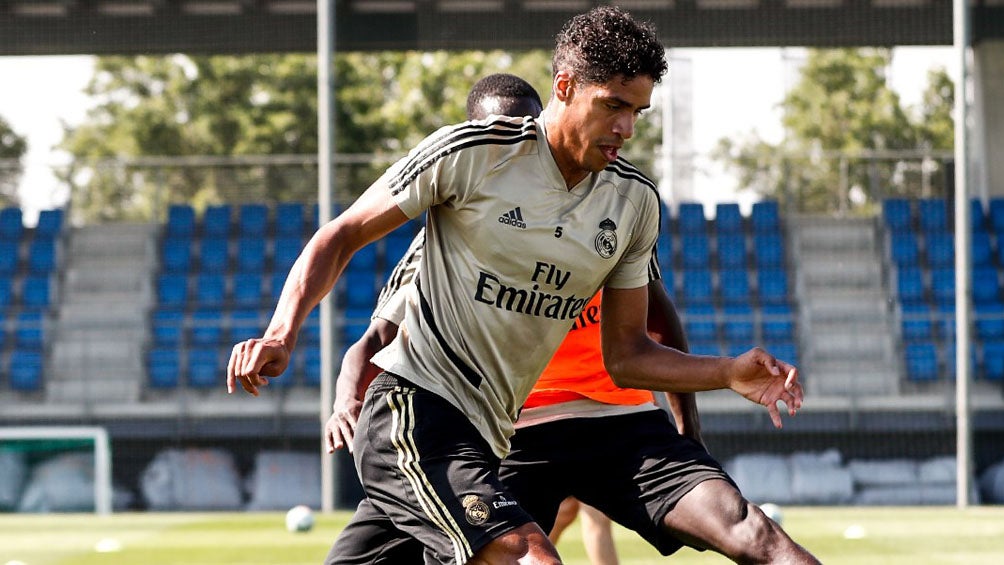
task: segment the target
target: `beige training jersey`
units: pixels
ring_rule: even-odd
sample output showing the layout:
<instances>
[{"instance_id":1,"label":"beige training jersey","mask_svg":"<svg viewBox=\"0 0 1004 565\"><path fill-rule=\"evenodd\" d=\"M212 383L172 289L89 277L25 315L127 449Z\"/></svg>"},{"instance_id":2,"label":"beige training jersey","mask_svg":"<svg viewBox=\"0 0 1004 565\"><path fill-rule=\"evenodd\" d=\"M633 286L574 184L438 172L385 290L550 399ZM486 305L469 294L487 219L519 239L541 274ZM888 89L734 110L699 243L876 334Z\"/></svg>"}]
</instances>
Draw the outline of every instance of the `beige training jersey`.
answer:
<instances>
[{"instance_id":1,"label":"beige training jersey","mask_svg":"<svg viewBox=\"0 0 1004 565\"><path fill-rule=\"evenodd\" d=\"M443 397L466 415L500 457L506 456L518 410L581 310L600 287L638 288L659 277L655 251L659 222L659 200L654 184L630 164L620 159L568 190L546 143L545 125L541 119L491 117L487 120L446 127L427 138L384 177L390 196L410 219L427 210L426 238L414 295L404 303L404 321L394 341L372 359L377 365Z\"/></svg>"}]
</instances>

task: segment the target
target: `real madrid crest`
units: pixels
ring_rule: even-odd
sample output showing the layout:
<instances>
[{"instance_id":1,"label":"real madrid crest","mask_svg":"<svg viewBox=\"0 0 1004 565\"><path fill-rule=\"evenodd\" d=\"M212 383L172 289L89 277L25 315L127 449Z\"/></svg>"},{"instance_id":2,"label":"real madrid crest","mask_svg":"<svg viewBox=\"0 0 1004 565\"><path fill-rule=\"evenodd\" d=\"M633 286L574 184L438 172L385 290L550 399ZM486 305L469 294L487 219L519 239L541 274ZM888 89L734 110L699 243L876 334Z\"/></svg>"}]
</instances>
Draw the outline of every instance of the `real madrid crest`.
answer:
<instances>
[{"instance_id":1,"label":"real madrid crest","mask_svg":"<svg viewBox=\"0 0 1004 565\"><path fill-rule=\"evenodd\" d=\"M490 510L487 504L479 499L476 495L471 494L465 496L462 500L462 505L465 509L465 518L469 524L476 526L484 524L490 518Z\"/></svg>"},{"instance_id":2,"label":"real madrid crest","mask_svg":"<svg viewBox=\"0 0 1004 565\"><path fill-rule=\"evenodd\" d=\"M606 258L612 257L616 251L617 245L616 224L610 219L606 217L599 225L600 232L596 236L594 240L595 249L601 257Z\"/></svg>"}]
</instances>

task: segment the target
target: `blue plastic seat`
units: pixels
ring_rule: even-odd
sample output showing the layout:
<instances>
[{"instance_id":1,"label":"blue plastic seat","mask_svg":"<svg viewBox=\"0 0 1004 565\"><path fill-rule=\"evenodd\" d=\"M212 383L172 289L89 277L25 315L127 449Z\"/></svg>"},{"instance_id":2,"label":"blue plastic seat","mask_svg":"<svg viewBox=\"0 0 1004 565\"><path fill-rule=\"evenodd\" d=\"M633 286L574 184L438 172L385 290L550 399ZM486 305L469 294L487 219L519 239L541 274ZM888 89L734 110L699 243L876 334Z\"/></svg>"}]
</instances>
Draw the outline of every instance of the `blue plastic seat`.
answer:
<instances>
[{"instance_id":1,"label":"blue plastic seat","mask_svg":"<svg viewBox=\"0 0 1004 565\"><path fill-rule=\"evenodd\" d=\"M939 366L937 348L933 342L919 342L906 344L904 348L904 357L906 366L907 376L909 380L921 382L938 380L939 374Z\"/></svg>"},{"instance_id":2,"label":"blue plastic seat","mask_svg":"<svg viewBox=\"0 0 1004 565\"><path fill-rule=\"evenodd\" d=\"M0 210L0 239L11 241L19 241L24 231L23 220L23 215L21 209L17 207L7 207Z\"/></svg>"},{"instance_id":3,"label":"blue plastic seat","mask_svg":"<svg viewBox=\"0 0 1004 565\"><path fill-rule=\"evenodd\" d=\"M209 346L192 348L188 350L187 369L187 381L190 386L197 388L205 388L218 387L223 385L226 372L226 366L222 361L222 357L218 348Z\"/></svg>"},{"instance_id":4,"label":"blue plastic seat","mask_svg":"<svg viewBox=\"0 0 1004 565\"><path fill-rule=\"evenodd\" d=\"M308 316L301 327L299 339L300 343L309 347L316 347L320 342L320 334L321 330L320 321L320 308L314 308Z\"/></svg>"},{"instance_id":5,"label":"blue plastic seat","mask_svg":"<svg viewBox=\"0 0 1004 565\"><path fill-rule=\"evenodd\" d=\"M688 335L689 347L689 352L695 355L716 356L722 355L721 346L716 340L691 340Z\"/></svg>"},{"instance_id":6,"label":"blue plastic seat","mask_svg":"<svg viewBox=\"0 0 1004 565\"><path fill-rule=\"evenodd\" d=\"M747 261L746 244L745 237L740 234L736 235L719 235L717 238L717 253L718 265L720 269L735 268L745 269Z\"/></svg>"},{"instance_id":7,"label":"blue plastic seat","mask_svg":"<svg viewBox=\"0 0 1004 565\"><path fill-rule=\"evenodd\" d=\"M926 300L927 296L927 292L923 272L919 267L898 269L895 275L897 296L901 303L906 304L920 303Z\"/></svg>"},{"instance_id":8,"label":"blue plastic seat","mask_svg":"<svg viewBox=\"0 0 1004 565\"><path fill-rule=\"evenodd\" d=\"M210 346L223 344L226 338L225 327L225 320L222 310L207 308L202 308L191 313L191 320L189 334L189 343L198 346Z\"/></svg>"},{"instance_id":9,"label":"blue plastic seat","mask_svg":"<svg viewBox=\"0 0 1004 565\"><path fill-rule=\"evenodd\" d=\"M195 210L190 205L184 204L173 204L168 208L167 219L165 225L165 233L169 236L176 237L191 238L194 234L196 225Z\"/></svg>"},{"instance_id":10,"label":"blue plastic seat","mask_svg":"<svg viewBox=\"0 0 1004 565\"><path fill-rule=\"evenodd\" d=\"M161 306L167 306L181 308L187 304L188 298L188 280L186 275L178 274L163 274L158 276L156 285L158 304Z\"/></svg>"},{"instance_id":11,"label":"blue plastic seat","mask_svg":"<svg viewBox=\"0 0 1004 565\"><path fill-rule=\"evenodd\" d=\"M205 273L198 275L195 279L195 286L194 293L195 305L202 306L221 306L225 303L227 294L227 284L225 275L212 273Z\"/></svg>"},{"instance_id":12,"label":"blue plastic seat","mask_svg":"<svg viewBox=\"0 0 1004 565\"><path fill-rule=\"evenodd\" d=\"M18 242L13 240L0 240L0 274L9 275L17 272L20 261L20 246Z\"/></svg>"},{"instance_id":13,"label":"blue plastic seat","mask_svg":"<svg viewBox=\"0 0 1004 565\"><path fill-rule=\"evenodd\" d=\"M230 337L233 342L254 338L261 337L266 328L266 319L258 309L238 309L230 312L228 316Z\"/></svg>"},{"instance_id":14,"label":"blue plastic seat","mask_svg":"<svg viewBox=\"0 0 1004 565\"><path fill-rule=\"evenodd\" d=\"M300 202L283 202L276 205L274 225L277 236L293 236L297 238L301 237L304 231L304 205Z\"/></svg>"},{"instance_id":15,"label":"blue plastic seat","mask_svg":"<svg viewBox=\"0 0 1004 565\"><path fill-rule=\"evenodd\" d=\"M208 238L225 239L229 238L233 215L232 206L227 204L209 205L205 210L202 219L202 233L204 238Z\"/></svg>"},{"instance_id":16,"label":"blue plastic seat","mask_svg":"<svg viewBox=\"0 0 1004 565\"><path fill-rule=\"evenodd\" d=\"M945 348L945 360L946 376L951 380L955 380L957 376L956 344L953 342L948 342ZM979 358L977 352L976 344L970 343L970 354L969 363L971 380L977 377L979 372Z\"/></svg>"},{"instance_id":17,"label":"blue plastic seat","mask_svg":"<svg viewBox=\"0 0 1004 565\"><path fill-rule=\"evenodd\" d=\"M13 278L9 276L0 274L0 317L5 313L7 309L14 305L14 285Z\"/></svg>"},{"instance_id":18,"label":"blue plastic seat","mask_svg":"<svg viewBox=\"0 0 1004 565\"><path fill-rule=\"evenodd\" d=\"M718 326L716 312L715 308L709 304L695 304L685 308L681 313L683 323L688 341L693 349L696 343L716 341L718 338Z\"/></svg>"},{"instance_id":19,"label":"blue plastic seat","mask_svg":"<svg viewBox=\"0 0 1004 565\"><path fill-rule=\"evenodd\" d=\"M711 271L706 269L689 269L683 271L681 285L682 295L684 303L688 305L701 304L711 304L714 296L714 291Z\"/></svg>"},{"instance_id":20,"label":"blue plastic seat","mask_svg":"<svg viewBox=\"0 0 1004 565\"><path fill-rule=\"evenodd\" d=\"M754 233L758 234L763 233L779 233L781 228L779 206L777 200L765 200L756 202L752 206L750 220Z\"/></svg>"},{"instance_id":21,"label":"blue plastic seat","mask_svg":"<svg viewBox=\"0 0 1004 565\"><path fill-rule=\"evenodd\" d=\"M269 297L272 302L277 302L279 299L284 285L288 275L286 273L275 271L270 277L270 282L269 289L270 287Z\"/></svg>"},{"instance_id":22,"label":"blue plastic seat","mask_svg":"<svg viewBox=\"0 0 1004 565\"><path fill-rule=\"evenodd\" d=\"M754 310L748 305L733 304L723 307L722 335L727 343L737 345L747 349L753 346L755 338Z\"/></svg>"},{"instance_id":23,"label":"blue plastic seat","mask_svg":"<svg viewBox=\"0 0 1004 565\"><path fill-rule=\"evenodd\" d=\"M705 216L703 204L694 202L684 202L679 205L677 223L680 234L706 234L707 230L707 220Z\"/></svg>"},{"instance_id":24,"label":"blue plastic seat","mask_svg":"<svg viewBox=\"0 0 1004 565\"><path fill-rule=\"evenodd\" d=\"M973 315L975 332L978 339L989 341L1000 340L1004 340L1004 304L999 301L974 304Z\"/></svg>"},{"instance_id":25,"label":"blue plastic seat","mask_svg":"<svg viewBox=\"0 0 1004 565\"><path fill-rule=\"evenodd\" d=\"M36 349L15 349L10 354L8 374L10 389L20 391L36 391L42 389L43 381L43 353Z\"/></svg>"},{"instance_id":26,"label":"blue plastic seat","mask_svg":"<svg viewBox=\"0 0 1004 565\"><path fill-rule=\"evenodd\" d=\"M793 365L798 366L799 362L798 347L794 341L778 341L774 342L765 342L763 346L770 354L779 359Z\"/></svg>"},{"instance_id":27,"label":"blue plastic seat","mask_svg":"<svg viewBox=\"0 0 1004 565\"><path fill-rule=\"evenodd\" d=\"M262 275L258 273L238 273L233 276L232 283L232 300L236 305L245 307L260 305L264 297L264 279Z\"/></svg>"},{"instance_id":28,"label":"blue plastic seat","mask_svg":"<svg viewBox=\"0 0 1004 565\"><path fill-rule=\"evenodd\" d=\"M987 231L987 216L981 199L977 198L972 198L971 203L970 220L971 228L974 233Z\"/></svg>"},{"instance_id":29,"label":"blue plastic seat","mask_svg":"<svg viewBox=\"0 0 1004 565\"><path fill-rule=\"evenodd\" d=\"M710 240L706 234L689 233L681 236L680 241L680 264L685 269L710 269L711 265Z\"/></svg>"},{"instance_id":30,"label":"blue plastic seat","mask_svg":"<svg viewBox=\"0 0 1004 565\"><path fill-rule=\"evenodd\" d=\"M930 340L935 338L935 326L931 310L928 305L920 303L907 303L902 305L901 310L901 328L903 340L908 342L913 341Z\"/></svg>"},{"instance_id":31,"label":"blue plastic seat","mask_svg":"<svg viewBox=\"0 0 1004 565\"><path fill-rule=\"evenodd\" d=\"M28 310L19 312L15 319L14 337L15 345L21 348L32 349L40 349L44 346L46 333L44 312L37 310Z\"/></svg>"},{"instance_id":32,"label":"blue plastic seat","mask_svg":"<svg viewBox=\"0 0 1004 565\"><path fill-rule=\"evenodd\" d=\"M739 203L720 203L716 204L715 230L719 235L726 234L739 234L743 232L744 228L744 219L740 210Z\"/></svg>"},{"instance_id":33,"label":"blue plastic seat","mask_svg":"<svg viewBox=\"0 0 1004 565\"><path fill-rule=\"evenodd\" d=\"M184 338L185 316L182 310L176 309L156 309L151 315L151 334L154 344L161 346L176 346L182 344Z\"/></svg>"},{"instance_id":34,"label":"blue plastic seat","mask_svg":"<svg viewBox=\"0 0 1004 565\"><path fill-rule=\"evenodd\" d=\"M284 277L289 271L301 252L304 245L300 236L280 236L275 239L273 250L273 263L272 268L273 272L280 274Z\"/></svg>"},{"instance_id":35,"label":"blue plastic seat","mask_svg":"<svg viewBox=\"0 0 1004 565\"><path fill-rule=\"evenodd\" d=\"M29 271L33 273L47 274L55 270L57 261L57 245L56 240L49 238L34 238L29 245L28 256L28 263Z\"/></svg>"},{"instance_id":36,"label":"blue plastic seat","mask_svg":"<svg viewBox=\"0 0 1004 565\"><path fill-rule=\"evenodd\" d=\"M169 389L178 387L182 365L181 360L181 351L176 348L160 347L154 347L147 352L146 363L148 377L151 388L158 389Z\"/></svg>"},{"instance_id":37,"label":"blue plastic seat","mask_svg":"<svg viewBox=\"0 0 1004 565\"><path fill-rule=\"evenodd\" d=\"M991 267L993 263L994 252L989 233L982 231L974 231L971 235L971 264L975 267Z\"/></svg>"},{"instance_id":38,"label":"blue plastic seat","mask_svg":"<svg viewBox=\"0 0 1004 565\"><path fill-rule=\"evenodd\" d=\"M766 269L779 268L783 266L785 262L785 250L783 238L780 234L776 233L768 234L755 234L753 244L753 254L755 267L760 270Z\"/></svg>"},{"instance_id":39,"label":"blue plastic seat","mask_svg":"<svg viewBox=\"0 0 1004 565\"><path fill-rule=\"evenodd\" d=\"M49 275L28 275L22 281L21 305L27 309L45 309L49 307L51 302L51 283Z\"/></svg>"},{"instance_id":40,"label":"blue plastic seat","mask_svg":"<svg viewBox=\"0 0 1004 565\"><path fill-rule=\"evenodd\" d=\"M185 274L191 269L192 263L192 243L190 239L174 237L168 237L163 240L161 247L161 262L164 272L171 273Z\"/></svg>"},{"instance_id":41,"label":"blue plastic seat","mask_svg":"<svg viewBox=\"0 0 1004 565\"><path fill-rule=\"evenodd\" d=\"M45 238L54 239L62 232L64 211L61 207L56 209L40 210L37 222L34 233L36 238L40 237Z\"/></svg>"},{"instance_id":42,"label":"blue plastic seat","mask_svg":"<svg viewBox=\"0 0 1004 565\"><path fill-rule=\"evenodd\" d=\"M757 271L757 294L761 304L784 304L789 302L789 295L788 280L786 272L780 269L765 269Z\"/></svg>"},{"instance_id":43,"label":"blue plastic seat","mask_svg":"<svg viewBox=\"0 0 1004 565\"><path fill-rule=\"evenodd\" d=\"M766 304L761 307L761 335L765 341L795 341L795 331L794 314L789 304Z\"/></svg>"},{"instance_id":44,"label":"blue plastic seat","mask_svg":"<svg viewBox=\"0 0 1004 565\"><path fill-rule=\"evenodd\" d=\"M935 269L943 267L950 267L954 266L955 257L954 252L954 236L948 233L942 233L930 233L925 236L925 248L928 267Z\"/></svg>"},{"instance_id":45,"label":"blue plastic seat","mask_svg":"<svg viewBox=\"0 0 1004 565\"><path fill-rule=\"evenodd\" d=\"M263 237L249 237L243 236L237 241L236 268L239 272L261 272L265 270L266 264L266 239Z\"/></svg>"},{"instance_id":46,"label":"blue plastic seat","mask_svg":"<svg viewBox=\"0 0 1004 565\"><path fill-rule=\"evenodd\" d=\"M229 267L230 257L228 240L215 237L203 237L200 242L199 263L199 270L204 273L224 273Z\"/></svg>"},{"instance_id":47,"label":"blue plastic seat","mask_svg":"<svg viewBox=\"0 0 1004 565\"><path fill-rule=\"evenodd\" d=\"M988 216L989 226L998 236L1000 240L1000 234L1004 234L1004 197L994 197L989 200Z\"/></svg>"},{"instance_id":48,"label":"blue plastic seat","mask_svg":"<svg viewBox=\"0 0 1004 565\"><path fill-rule=\"evenodd\" d=\"M997 268L992 267L977 267L973 269L971 285L972 296L974 303L996 303L1001 301L1001 286L999 281Z\"/></svg>"},{"instance_id":49,"label":"blue plastic seat","mask_svg":"<svg viewBox=\"0 0 1004 565\"><path fill-rule=\"evenodd\" d=\"M751 301L752 297L750 287L748 272L744 269L730 269L720 271L719 276L719 293L722 303L727 305L738 304L743 304L748 305Z\"/></svg>"},{"instance_id":50,"label":"blue plastic seat","mask_svg":"<svg viewBox=\"0 0 1004 565\"><path fill-rule=\"evenodd\" d=\"M1004 381L1004 341L989 341L983 345L981 366L983 378L987 380L997 382Z\"/></svg>"},{"instance_id":51,"label":"blue plastic seat","mask_svg":"<svg viewBox=\"0 0 1004 565\"><path fill-rule=\"evenodd\" d=\"M900 268L907 267L912 267L918 264L920 255L919 250L919 244L916 236L913 231L893 232L890 237L890 256L893 264Z\"/></svg>"},{"instance_id":52,"label":"blue plastic seat","mask_svg":"<svg viewBox=\"0 0 1004 565\"><path fill-rule=\"evenodd\" d=\"M953 268L944 267L931 270L931 291L933 299L938 303L946 305L950 304L954 304L956 284L955 283L955 272Z\"/></svg>"},{"instance_id":53,"label":"blue plastic seat","mask_svg":"<svg viewBox=\"0 0 1004 565\"><path fill-rule=\"evenodd\" d=\"M660 267L664 269L672 266L673 254L673 240L672 236L669 232L663 231L659 234L657 241L657 251ZM389 265L392 269L398 259L403 255L404 250L399 254L393 257L388 257Z\"/></svg>"},{"instance_id":54,"label":"blue plastic seat","mask_svg":"<svg viewBox=\"0 0 1004 565\"><path fill-rule=\"evenodd\" d=\"M265 235L268 230L269 214L268 207L262 203L251 203L241 205L238 212L238 226L240 237L261 237Z\"/></svg>"},{"instance_id":55,"label":"blue plastic seat","mask_svg":"<svg viewBox=\"0 0 1004 565\"><path fill-rule=\"evenodd\" d=\"M910 232L913 226L913 221L911 204L910 200L903 198L890 198L883 201L882 206L882 218L887 229L895 234Z\"/></svg>"},{"instance_id":56,"label":"blue plastic seat","mask_svg":"<svg viewBox=\"0 0 1004 565\"><path fill-rule=\"evenodd\" d=\"M921 230L928 234L939 232L944 232L948 230L948 222L946 201L943 199L922 199L918 201L918 224Z\"/></svg>"},{"instance_id":57,"label":"blue plastic seat","mask_svg":"<svg viewBox=\"0 0 1004 565\"><path fill-rule=\"evenodd\" d=\"M375 306L377 297L376 279L373 272L369 271L346 270L342 278L339 282L343 285L342 288L343 304L348 308L368 308L372 309Z\"/></svg>"},{"instance_id":58,"label":"blue plastic seat","mask_svg":"<svg viewBox=\"0 0 1004 565\"><path fill-rule=\"evenodd\" d=\"M316 387L320 386L321 378L321 352L319 347L307 347L302 349L302 382L306 385L312 387Z\"/></svg>"}]
</instances>

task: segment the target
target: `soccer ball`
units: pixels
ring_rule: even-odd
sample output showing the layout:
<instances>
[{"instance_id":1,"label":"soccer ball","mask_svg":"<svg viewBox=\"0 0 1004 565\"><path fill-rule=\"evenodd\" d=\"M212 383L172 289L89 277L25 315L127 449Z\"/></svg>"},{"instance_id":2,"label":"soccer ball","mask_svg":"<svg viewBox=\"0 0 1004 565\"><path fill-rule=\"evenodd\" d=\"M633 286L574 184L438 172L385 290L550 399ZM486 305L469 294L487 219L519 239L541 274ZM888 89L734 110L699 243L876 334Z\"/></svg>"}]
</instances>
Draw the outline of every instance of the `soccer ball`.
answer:
<instances>
[{"instance_id":1,"label":"soccer ball","mask_svg":"<svg viewBox=\"0 0 1004 565\"><path fill-rule=\"evenodd\" d=\"M779 525L782 525L783 518L781 510L779 506L773 503L766 503L759 506L762 511L763 511L765 515Z\"/></svg>"},{"instance_id":2,"label":"soccer ball","mask_svg":"<svg viewBox=\"0 0 1004 565\"><path fill-rule=\"evenodd\" d=\"M305 505L296 505L287 512L285 519L285 523L286 529L290 532L306 532L311 530L314 524L314 517L310 508Z\"/></svg>"}]
</instances>

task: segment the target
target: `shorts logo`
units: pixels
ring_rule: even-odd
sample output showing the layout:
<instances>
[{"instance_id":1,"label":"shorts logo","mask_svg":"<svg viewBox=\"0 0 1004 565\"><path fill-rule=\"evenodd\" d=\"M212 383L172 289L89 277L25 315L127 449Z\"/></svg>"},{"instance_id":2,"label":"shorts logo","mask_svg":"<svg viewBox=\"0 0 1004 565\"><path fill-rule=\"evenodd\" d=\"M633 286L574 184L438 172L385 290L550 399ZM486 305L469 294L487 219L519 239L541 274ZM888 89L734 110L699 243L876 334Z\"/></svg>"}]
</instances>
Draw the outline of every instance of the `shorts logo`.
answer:
<instances>
[{"instance_id":1,"label":"shorts logo","mask_svg":"<svg viewBox=\"0 0 1004 565\"><path fill-rule=\"evenodd\" d=\"M617 236L614 230L616 230L616 224L607 217L599 225L600 232L596 236L594 240L594 246L599 255L604 258L609 258L613 256L617 248Z\"/></svg>"},{"instance_id":2,"label":"shorts logo","mask_svg":"<svg viewBox=\"0 0 1004 565\"><path fill-rule=\"evenodd\" d=\"M481 525L487 522L490 516L490 511L489 506L475 495L466 495L462 500L462 505L465 509L465 518L470 525L477 526Z\"/></svg>"}]
</instances>

